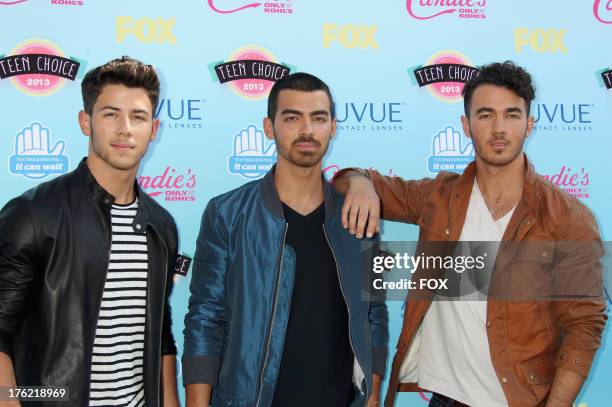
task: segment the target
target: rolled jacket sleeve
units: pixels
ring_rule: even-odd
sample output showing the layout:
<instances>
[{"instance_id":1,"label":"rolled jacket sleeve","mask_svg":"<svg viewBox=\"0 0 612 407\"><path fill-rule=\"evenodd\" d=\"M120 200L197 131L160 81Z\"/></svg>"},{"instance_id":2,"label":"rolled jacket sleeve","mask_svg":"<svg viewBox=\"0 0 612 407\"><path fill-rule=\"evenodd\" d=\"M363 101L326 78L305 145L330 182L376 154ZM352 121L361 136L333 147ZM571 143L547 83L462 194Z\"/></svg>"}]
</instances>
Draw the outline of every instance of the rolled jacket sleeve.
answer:
<instances>
[{"instance_id":1,"label":"rolled jacket sleeve","mask_svg":"<svg viewBox=\"0 0 612 407\"><path fill-rule=\"evenodd\" d=\"M226 302L226 289L225 284L228 265L228 242L226 230L218 213L215 199L211 199L204 212L196 245L192 278L190 286L191 293L188 312L185 318L184 343L184 353L182 358L184 385L202 383L216 385L218 373L223 356L223 351L228 320Z\"/></svg>"},{"instance_id":2,"label":"rolled jacket sleeve","mask_svg":"<svg viewBox=\"0 0 612 407\"><path fill-rule=\"evenodd\" d=\"M565 231L558 239L558 247L555 255L558 259L553 271L555 282L555 296L563 299L554 302L554 308L558 321L564 332L561 346L554 366L572 371L585 378L589 372L595 355L600 345L607 317L605 301L603 295L603 270L601 259L604 253L603 247L595 220L586 207L581 204L572 221L567 223Z\"/></svg>"}]
</instances>

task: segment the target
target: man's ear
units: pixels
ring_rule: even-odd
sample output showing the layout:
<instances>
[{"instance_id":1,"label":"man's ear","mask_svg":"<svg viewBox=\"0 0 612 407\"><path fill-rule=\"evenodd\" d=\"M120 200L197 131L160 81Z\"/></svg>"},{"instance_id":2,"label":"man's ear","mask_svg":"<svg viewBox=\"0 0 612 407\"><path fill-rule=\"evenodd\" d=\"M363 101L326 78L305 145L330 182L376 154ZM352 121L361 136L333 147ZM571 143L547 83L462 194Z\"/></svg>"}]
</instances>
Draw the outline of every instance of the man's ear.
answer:
<instances>
[{"instance_id":1,"label":"man's ear","mask_svg":"<svg viewBox=\"0 0 612 407\"><path fill-rule=\"evenodd\" d=\"M86 111L81 110L78 115L78 119L79 125L83 134L88 137L92 136L91 135L91 118L89 114L90 113L84 112Z\"/></svg>"},{"instance_id":2,"label":"man's ear","mask_svg":"<svg viewBox=\"0 0 612 407\"><path fill-rule=\"evenodd\" d=\"M337 128L337 122L336 118L334 118L332 119L331 134L331 138L334 138L336 134Z\"/></svg>"},{"instance_id":3,"label":"man's ear","mask_svg":"<svg viewBox=\"0 0 612 407\"><path fill-rule=\"evenodd\" d=\"M274 133L273 122L267 117L266 116L263 120L263 126L264 132L266 136L269 140L274 141Z\"/></svg>"},{"instance_id":4,"label":"man's ear","mask_svg":"<svg viewBox=\"0 0 612 407\"><path fill-rule=\"evenodd\" d=\"M155 140L158 131L160 126L160 122L159 118L155 119L154 119L152 123L152 132L150 140L151 141Z\"/></svg>"},{"instance_id":5,"label":"man's ear","mask_svg":"<svg viewBox=\"0 0 612 407\"><path fill-rule=\"evenodd\" d=\"M526 137L529 137L533 130L535 122L535 120L533 116L530 116L527 121L527 126Z\"/></svg>"},{"instance_id":6,"label":"man's ear","mask_svg":"<svg viewBox=\"0 0 612 407\"><path fill-rule=\"evenodd\" d=\"M461 117L461 121L464 132L464 133L466 136L466 137L471 139L471 135L469 123L469 119L467 116L463 115Z\"/></svg>"}]
</instances>

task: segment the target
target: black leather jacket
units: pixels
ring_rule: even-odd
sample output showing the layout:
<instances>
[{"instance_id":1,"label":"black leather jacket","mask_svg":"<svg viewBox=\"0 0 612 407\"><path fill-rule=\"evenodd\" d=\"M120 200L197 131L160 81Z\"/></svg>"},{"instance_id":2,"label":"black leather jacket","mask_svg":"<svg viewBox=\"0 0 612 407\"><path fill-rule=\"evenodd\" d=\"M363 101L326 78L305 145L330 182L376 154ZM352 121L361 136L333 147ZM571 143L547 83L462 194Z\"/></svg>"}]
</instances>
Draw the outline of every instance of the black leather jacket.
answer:
<instances>
[{"instance_id":1,"label":"black leather jacket","mask_svg":"<svg viewBox=\"0 0 612 407\"><path fill-rule=\"evenodd\" d=\"M89 401L89 383L93 343L110 254L111 232L110 208L114 198L98 185L83 159L75 171L40 185L7 203L0 213L0 351L12 356L18 386L68 386L70 402L45 403L44 406L87 406ZM138 189L139 207L133 225L138 229L146 227L148 239L148 271L144 373L146 406L161 405L161 355L177 353L171 330L169 299L177 250L177 230L171 215L142 191Z\"/></svg>"}]
</instances>

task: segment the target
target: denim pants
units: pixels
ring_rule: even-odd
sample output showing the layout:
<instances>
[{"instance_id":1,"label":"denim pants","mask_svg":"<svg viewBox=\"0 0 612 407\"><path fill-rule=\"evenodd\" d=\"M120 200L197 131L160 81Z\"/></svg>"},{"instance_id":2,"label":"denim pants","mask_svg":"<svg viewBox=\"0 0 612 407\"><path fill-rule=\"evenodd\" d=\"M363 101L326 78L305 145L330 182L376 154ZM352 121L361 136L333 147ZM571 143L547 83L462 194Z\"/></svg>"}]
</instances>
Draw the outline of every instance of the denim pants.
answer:
<instances>
[{"instance_id":1,"label":"denim pants","mask_svg":"<svg viewBox=\"0 0 612 407\"><path fill-rule=\"evenodd\" d=\"M449 398L436 393L432 393L432 397L429 403L429 407L463 407L467 405L461 403Z\"/></svg>"}]
</instances>

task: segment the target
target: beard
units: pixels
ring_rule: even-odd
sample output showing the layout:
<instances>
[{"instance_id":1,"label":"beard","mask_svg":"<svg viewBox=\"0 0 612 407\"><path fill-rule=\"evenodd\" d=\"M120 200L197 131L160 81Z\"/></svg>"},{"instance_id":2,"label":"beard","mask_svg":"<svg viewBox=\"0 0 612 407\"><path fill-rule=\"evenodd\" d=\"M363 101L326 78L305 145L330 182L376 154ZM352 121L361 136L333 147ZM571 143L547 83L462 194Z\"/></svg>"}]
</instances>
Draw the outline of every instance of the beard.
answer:
<instances>
[{"instance_id":1,"label":"beard","mask_svg":"<svg viewBox=\"0 0 612 407\"><path fill-rule=\"evenodd\" d=\"M324 147L314 151L299 151L293 148L297 143L306 142L312 143L321 148L321 143L313 138L311 137L301 137L293 141L290 146L284 145L275 135L275 140L277 148L277 153L286 160L299 167L306 168L311 168L320 164L329 147L329 140Z\"/></svg>"},{"instance_id":2,"label":"beard","mask_svg":"<svg viewBox=\"0 0 612 407\"><path fill-rule=\"evenodd\" d=\"M485 163L492 166L501 167L505 166L513 162L523 151L523 147L527 137L527 130L521 139L516 142L512 142L504 136L495 136L491 139L487 139L482 143L473 142L476 157L477 157ZM499 152L491 151L491 149L488 145L491 140L498 141L503 141L507 143L507 145L503 152ZM470 127L470 133L473 135L472 129Z\"/></svg>"}]
</instances>

